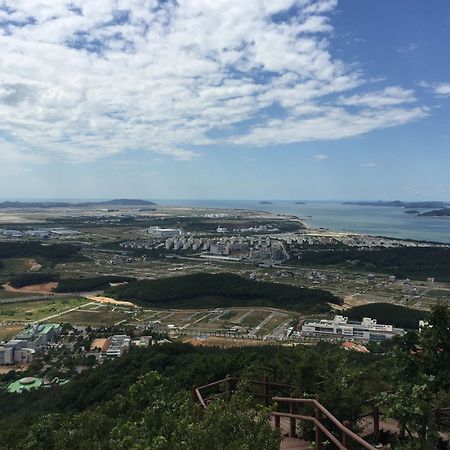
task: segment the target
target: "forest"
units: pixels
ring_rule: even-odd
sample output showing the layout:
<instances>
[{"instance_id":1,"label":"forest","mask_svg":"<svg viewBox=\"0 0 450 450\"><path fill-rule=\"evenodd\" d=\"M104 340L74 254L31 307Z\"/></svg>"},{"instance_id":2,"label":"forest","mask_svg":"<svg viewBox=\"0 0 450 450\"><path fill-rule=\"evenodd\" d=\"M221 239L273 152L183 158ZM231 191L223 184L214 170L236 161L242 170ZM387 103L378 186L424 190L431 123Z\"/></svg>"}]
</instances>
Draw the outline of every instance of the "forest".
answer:
<instances>
[{"instance_id":1,"label":"forest","mask_svg":"<svg viewBox=\"0 0 450 450\"><path fill-rule=\"evenodd\" d=\"M42 272L27 272L29 273L24 273L13 276L9 281L10 285L15 288L21 288L25 286L41 284L57 281L59 277L57 274Z\"/></svg>"},{"instance_id":2,"label":"forest","mask_svg":"<svg viewBox=\"0 0 450 450\"><path fill-rule=\"evenodd\" d=\"M29 258L44 259L50 262L60 262L75 257L82 258L82 255L79 255L80 247L73 244L44 244L38 241L31 241L27 242L0 242L0 259L13 258Z\"/></svg>"},{"instance_id":3,"label":"forest","mask_svg":"<svg viewBox=\"0 0 450 450\"><path fill-rule=\"evenodd\" d=\"M324 312L330 309L328 303L340 304L342 300L327 291L319 289L301 288L286 284L252 281L233 274L218 274L198 273L192 275L154 280L147 280L137 281L106 289L108 294L120 300L124 299L133 301L142 306L149 307L178 308L208 308L242 306L260 306L290 309L299 311Z\"/></svg>"},{"instance_id":4,"label":"forest","mask_svg":"<svg viewBox=\"0 0 450 450\"><path fill-rule=\"evenodd\" d=\"M299 264L319 266L340 265L351 262L353 267L372 272L380 272L394 275L401 278L426 279L433 276L437 281L450 281L450 248L442 247L401 247L399 248L385 248L370 250L359 250L351 248L319 251L307 250L302 252L301 258L296 262ZM289 265L296 260L289 260Z\"/></svg>"},{"instance_id":5,"label":"forest","mask_svg":"<svg viewBox=\"0 0 450 450\"><path fill-rule=\"evenodd\" d=\"M85 278L70 278L60 279L57 287L55 291L63 293L72 292L84 292L96 290L102 290L110 287L110 283L119 283L132 282L137 280L133 277L110 275L112 276L100 276Z\"/></svg>"},{"instance_id":6,"label":"forest","mask_svg":"<svg viewBox=\"0 0 450 450\"><path fill-rule=\"evenodd\" d=\"M345 311L345 315L351 320L356 320L360 321L363 317L367 317L376 318L379 323L387 324L406 329L417 330L419 325L419 321L425 319L427 312L401 306L389 303L374 303L358 306L357 306Z\"/></svg>"}]
</instances>

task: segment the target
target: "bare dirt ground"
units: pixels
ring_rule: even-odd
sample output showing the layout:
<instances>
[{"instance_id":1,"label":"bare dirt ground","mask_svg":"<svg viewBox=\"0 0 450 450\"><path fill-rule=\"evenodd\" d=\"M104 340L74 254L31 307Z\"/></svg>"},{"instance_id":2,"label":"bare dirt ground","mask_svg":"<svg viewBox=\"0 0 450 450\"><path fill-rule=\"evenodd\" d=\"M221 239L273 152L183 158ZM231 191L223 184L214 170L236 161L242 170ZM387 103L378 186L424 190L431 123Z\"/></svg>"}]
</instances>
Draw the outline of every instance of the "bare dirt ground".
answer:
<instances>
[{"instance_id":1,"label":"bare dirt ground","mask_svg":"<svg viewBox=\"0 0 450 450\"><path fill-rule=\"evenodd\" d=\"M362 296L356 296L353 294L351 294L344 297L344 302L341 308L342 309L346 309L351 308L357 306L364 305L371 302L369 302Z\"/></svg>"},{"instance_id":2,"label":"bare dirt ground","mask_svg":"<svg viewBox=\"0 0 450 450\"><path fill-rule=\"evenodd\" d=\"M20 371L20 372L24 371L28 369L28 366L21 365L23 366L17 365L13 365L9 366L0 366L0 375L5 374L11 371Z\"/></svg>"},{"instance_id":3,"label":"bare dirt ground","mask_svg":"<svg viewBox=\"0 0 450 450\"><path fill-rule=\"evenodd\" d=\"M1 212L0 215L0 223L30 223L34 222L34 220L30 218L25 217L24 215L20 215L15 212L14 213L8 212Z\"/></svg>"},{"instance_id":4,"label":"bare dirt ground","mask_svg":"<svg viewBox=\"0 0 450 450\"><path fill-rule=\"evenodd\" d=\"M267 341L244 339L230 339L219 337L211 336L206 339L203 339L187 337L183 339L183 343L187 343L191 344L195 346L217 346L222 348L237 347L250 346L267 345Z\"/></svg>"},{"instance_id":5,"label":"bare dirt ground","mask_svg":"<svg viewBox=\"0 0 450 450\"><path fill-rule=\"evenodd\" d=\"M132 307L136 307L136 305L131 302L125 301L119 301L109 297L103 296L91 295L85 296L87 299L101 303L106 303L110 304L127 306Z\"/></svg>"},{"instance_id":6,"label":"bare dirt ground","mask_svg":"<svg viewBox=\"0 0 450 450\"><path fill-rule=\"evenodd\" d=\"M15 288L9 285L9 283L3 285L4 290L9 292L20 293L25 293L48 294L52 294L54 290L58 284L56 281L47 283L32 285L25 286L21 288Z\"/></svg>"},{"instance_id":7,"label":"bare dirt ground","mask_svg":"<svg viewBox=\"0 0 450 450\"><path fill-rule=\"evenodd\" d=\"M30 260L29 270L32 271L38 271L40 270L42 266L33 259Z\"/></svg>"}]
</instances>

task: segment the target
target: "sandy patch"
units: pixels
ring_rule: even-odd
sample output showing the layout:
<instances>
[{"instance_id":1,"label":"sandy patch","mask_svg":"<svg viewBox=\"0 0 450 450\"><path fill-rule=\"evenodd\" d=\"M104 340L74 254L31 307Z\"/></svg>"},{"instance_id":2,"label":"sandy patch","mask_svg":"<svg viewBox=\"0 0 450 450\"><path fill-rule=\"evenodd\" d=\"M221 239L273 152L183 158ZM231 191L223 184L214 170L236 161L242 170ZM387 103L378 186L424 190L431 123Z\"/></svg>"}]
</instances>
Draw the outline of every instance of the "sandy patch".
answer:
<instances>
[{"instance_id":1,"label":"sandy patch","mask_svg":"<svg viewBox=\"0 0 450 450\"><path fill-rule=\"evenodd\" d=\"M268 341L245 339L226 338L214 336L210 336L206 339L189 337L182 339L183 343L187 343L191 344L195 346L216 346L224 348L236 347L251 346L257 346L270 344L270 342Z\"/></svg>"},{"instance_id":2,"label":"sandy patch","mask_svg":"<svg viewBox=\"0 0 450 450\"><path fill-rule=\"evenodd\" d=\"M2 286L5 291L17 293L24 293L47 294L52 294L54 290L58 284L56 281L47 283L32 285L25 286L21 288L15 288L8 284L5 284Z\"/></svg>"},{"instance_id":3,"label":"sandy patch","mask_svg":"<svg viewBox=\"0 0 450 450\"><path fill-rule=\"evenodd\" d=\"M28 270L33 271L39 271L42 267L42 265L38 263L37 262L36 260L32 259L30 259L29 262L29 266Z\"/></svg>"},{"instance_id":4,"label":"sandy patch","mask_svg":"<svg viewBox=\"0 0 450 450\"><path fill-rule=\"evenodd\" d=\"M358 306L364 305L370 303L369 301L361 296L352 294L351 295L345 296L343 306L339 309L347 309Z\"/></svg>"},{"instance_id":5,"label":"sandy patch","mask_svg":"<svg viewBox=\"0 0 450 450\"><path fill-rule=\"evenodd\" d=\"M119 301L109 297L103 296L89 295L84 297L90 300L102 303L106 303L111 304L120 305L132 307L137 307L136 305L131 302L125 301Z\"/></svg>"}]
</instances>

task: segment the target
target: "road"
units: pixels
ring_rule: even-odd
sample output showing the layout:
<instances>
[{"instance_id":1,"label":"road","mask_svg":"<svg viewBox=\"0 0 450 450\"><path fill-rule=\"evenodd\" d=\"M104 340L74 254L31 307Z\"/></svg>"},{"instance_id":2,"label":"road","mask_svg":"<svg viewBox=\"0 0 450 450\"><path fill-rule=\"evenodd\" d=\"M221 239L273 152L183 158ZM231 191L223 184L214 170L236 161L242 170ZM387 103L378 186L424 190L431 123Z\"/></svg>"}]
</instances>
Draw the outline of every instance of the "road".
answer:
<instances>
[{"instance_id":1,"label":"road","mask_svg":"<svg viewBox=\"0 0 450 450\"><path fill-rule=\"evenodd\" d=\"M69 309L53 315L40 319L39 322L42 322L50 320L65 314L78 310L81 308L95 304L97 303L93 302L90 302L85 304L84 304L74 308Z\"/></svg>"}]
</instances>

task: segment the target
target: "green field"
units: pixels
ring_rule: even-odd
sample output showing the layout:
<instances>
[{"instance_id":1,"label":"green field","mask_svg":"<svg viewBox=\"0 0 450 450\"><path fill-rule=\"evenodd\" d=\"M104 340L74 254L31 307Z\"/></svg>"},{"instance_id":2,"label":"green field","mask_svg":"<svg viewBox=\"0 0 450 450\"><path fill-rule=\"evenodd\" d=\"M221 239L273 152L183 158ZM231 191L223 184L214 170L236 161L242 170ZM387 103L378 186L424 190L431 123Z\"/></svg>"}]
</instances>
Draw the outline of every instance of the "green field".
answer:
<instances>
[{"instance_id":1,"label":"green field","mask_svg":"<svg viewBox=\"0 0 450 450\"><path fill-rule=\"evenodd\" d=\"M0 324L0 341L6 341L13 338L17 333L23 329L23 325L4 325Z\"/></svg>"},{"instance_id":2,"label":"green field","mask_svg":"<svg viewBox=\"0 0 450 450\"><path fill-rule=\"evenodd\" d=\"M50 316L60 313L73 308L76 308L88 302L88 300L81 298L53 298L51 299L2 304L0 304L0 322L23 321L38 321Z\"/></svg>"},{"instance_id":3,"label":"green field","mask_svg":"<svg viewBox=\"0 0 450 450\"><path fill-rule=\"evenodd\" d=\"M103 310L95 312L91 310L84 310L82 309L65 314L61 316L60 321L74 325L97 327L103 327L112 325L119 322L123 320L129 319L129 316L120 311L103 311Z\"/></svg>"}]
</instances>

